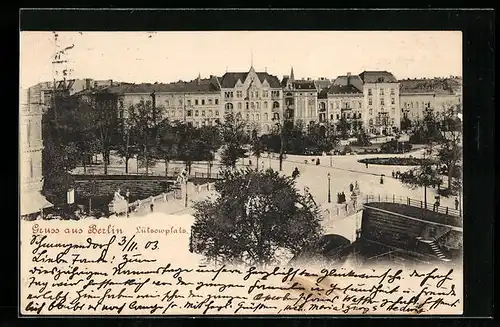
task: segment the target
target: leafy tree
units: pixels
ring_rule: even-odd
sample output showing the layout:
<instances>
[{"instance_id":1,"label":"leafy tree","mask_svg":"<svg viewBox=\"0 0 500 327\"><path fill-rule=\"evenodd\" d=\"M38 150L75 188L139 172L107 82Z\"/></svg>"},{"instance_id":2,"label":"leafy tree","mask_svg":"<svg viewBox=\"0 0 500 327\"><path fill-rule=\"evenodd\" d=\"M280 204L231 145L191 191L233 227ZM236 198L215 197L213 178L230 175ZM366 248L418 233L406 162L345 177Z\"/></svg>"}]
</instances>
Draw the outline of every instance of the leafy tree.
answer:
<instances>
[{"instance_id":1,"label":"leafy tree","mask_svg":"<svg viewBox=\"0 0 500 327\"><path fill-rule=\"evenodd\" d=\"M441 134L440 141L438 144L439 147L437 156L440 162L447 166L448 184L447 188L453 193L457 190L452 186L454 185L453 180L456 175L461 175L459 171L458 172L462 158L462 149L461 145L462 131L462 123L460 119L455 116L454 107L446 108L443 112L443 117L440 128Z\"/></svg>"},{"instance_id":2,"label":"leafy tree","mask_svg":"<svg viewBox=\"0 0 500 327\"><path fill-rule=\"evenodd\" d=\"M401 125L401 130L406 131L411 129L412 127L412 123L410 119L405 115L404 114L403 119L402 117L400 125Z\"/></svg>"},{"instance_id":3,"label":"leafy tree","mask_svg":"<svg viewBox=\"0 0 500 327\"><path fill-rule=\"evenodd\" d=\"M407 186L413 189L420 187L424 187L424 198L425 208L427 208L427 188L433 186L438 186L442 184L442 180L437 169L436 164L433 160L421 160L421 165L406 172L401 173L400 178L401 182ZM428 148L426 151L427 155L432 155L432 149Z\"/></svg>"},{"instance_id":4,"label":"leafy tree","mask_svg":"<svg viewBox=\"0 0 500 327\"><path fill-rule=\"evenodd\" d=\"M256 158L257 162L256 165L257 171L259 168L259 162L263 152L265 151L265 148L264 137L259 137L256 130L253 130L252 134L251 143L251 149L252 153Z\"/></svg>"},{"instance_id":5,"label":"leafy tree","mask_svg":"<svg viewBox=\"0 0 500 327\"><path fill-rule=\"evenodd\" d=\"M208 174L211 174L211 171L216 152L222 145L222 139L220 131L218 126L202 126L200 130L200 136L201 140L205 143L205 155L204 153L205 158L208 162Z\"/></svg>"},{"instance_id":6,"label":"leafy tree","mask_svg":"<svg viewBox=\"0 0 500 327\"><path fill-rule=\"evenodd\" d=\"M129 107L129 119L131 126L131 133L134 137L134 143L138 145L137 152L138 150L138 159L142 161L146 170L146 176L149 171L149 167L153 164L156 157L156 151L157 139L156 137L158 128L157 123L161 116L161 108L154 106L150 100L145 101L141 100L140 102Z\"/></svg>"},{"instance_id":7,"label":"leafy tree","mask_svg":"<svg viewBox=\"0 0 500 327\"><path fill-rule=\"evenodd\" d=\"M246 151L242 148L246 140L245 134L246 124L243 120L238 119L231 113L225 114L224 122L220 125L223 140L224 144L223 150L221 156L221 161L223 165L234 168L236 167L236 163L239 158L244 158Z\"/></svg>"},{"instance_id":8,"label":"leafy tree","mask_svg":"<svg viewBox=\"0 0 500 327\"><path fill-rule=\"evenodd\" d=\"M364 130L358 130L357 136L357 140L351 143L351 145L358 146L367 146L371 145L371 143L368 136Z\"/></svg>"},{"instance_id":9,"label":"leafy tree","mask_svg":"<svg viewBox=\"0 0 500 327\"><path fill-rule=\"evenodd\" d=\"M113 148L119 156L123 158L125 163L125 173L128 174L129 172L128 164L130 159L134 157L138 154L138 150L137 137L133 134L135 130L131 126L131 122L127 119L123 119L118 121L117 128L113 136Z\"/></svg>"},{"instance_id":10,"label":"leafy tree","mask_svg":"<svg viewBox=\"0 0 500 327\"><path fill-rule=\"evenodd\" d=\"M346 118L343 116L342 116L337 124L337 129L339 132L340 136L342 139L346 139L348 137L350 128L350 125Z\"/></svg>"},{"instance_id":11,"label":"leafy tree","mask_svg":"<svg viewBox=\"0 0 500 327\"><path fill-rule=\"evenodd\" d=\"M174 126L171 125L167 118L159 123L158 127L157 140L157 158L163 160L165 165L165 176L168 176L168 166L169 162L178 156L179 144L179 136L176 131Z\"/></svg>"},{"instance_id":12,"label":"leafy tree","mask_svg":"<svg viewBox=\"0 0 500 327\"><path fill-rule=\"evenodd\" d=\"M264 172L249 169L245 171L225 170L224 179L216 183L216 189L219 195L215 200L206 200L195 204L195 222L192 227L191 238L191 251L205 255L208 259L231 263L243 263L260 266L273 263L278 250L287 250L294 255L301 253L317 242L321 234L320 216L318 207L314 204L311 198L299 194L291 177L282 176L277 172L269 169Z\"/></svg>"}]
</instances>

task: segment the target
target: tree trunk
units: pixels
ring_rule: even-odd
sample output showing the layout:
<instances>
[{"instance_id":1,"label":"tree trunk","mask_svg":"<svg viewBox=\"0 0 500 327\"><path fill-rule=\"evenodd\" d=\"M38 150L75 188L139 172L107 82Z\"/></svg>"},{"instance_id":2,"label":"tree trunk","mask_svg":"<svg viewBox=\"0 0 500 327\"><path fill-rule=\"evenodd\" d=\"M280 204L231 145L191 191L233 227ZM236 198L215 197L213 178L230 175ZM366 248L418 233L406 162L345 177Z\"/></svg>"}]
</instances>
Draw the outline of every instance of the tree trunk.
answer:
<instances>
[{"instance_id":1,"label":"tree trunk","mask_svg":"<svg viewBox=\"0 0 500 327\"><path fill-rule=\"evenodd\" d=\"M447 181L448 186L448 190L451 191L452 183L452 176L454 168L452 164L450 162L448 165L448 183Z\"/></svg>"},{"instance_id":2,"label":"tree trunk","mask_svg":"<svg viewBox=\"0 0 500 327\"><path fill-rule=\"evenodd\" d=\"M168 176L168 161L165 157L164 159L165 165L165 176Z\"/></svg>"},{"instance_id":3,"label":"tree trunk","mask_svg":"<svg viewBox=\"0 0 500 327\"><path fill-rule=\"evenodd\" d=\"M83 164L84 173L85 175L87 171L86 166L86 153L84 153L83 155L82 166Z\"/></svg>"},{"instance_id":4,"label":"tree trunk","mask_svg":"<svg viewBox=\"0 0 500 327\"><path fill-rule=\"evenodd\" d=\"M424 208L427 209L427 187L428 186L424 185Z\"/></svg>"},{"instance_id":5,"label":"tree trunk","mask_svg":"<svg viewBox=\"0 0 500 327\"><path fill-rule=\"evenodd\" d=\"M125 173L128 174L128 167L129 159L127 156L125 159Z\"/></svg>"},{"instance_id":6,"label":"tree trunk","mask_svg":"<svg viewBox=\"0 0 500 327\"><path fill-rule=\"evenodd\" d=\"M256 165L256 169L258 172L259 168L259 163L260 159L259 161L259 156L256 156L256 160L257 160Z\"/></svg>"},{"instance_id":7,"label":"tree trunk","mask_svg":"<svg viewBox=\"0 0 500 327\"><path fill-rule=\"evenodd\" d=\"M143 148L144 149L143 154L145 162L145 174L148 175L148 166L149 164L147 156L147 149L145 144Z\"/></svg>"}]
</instances>

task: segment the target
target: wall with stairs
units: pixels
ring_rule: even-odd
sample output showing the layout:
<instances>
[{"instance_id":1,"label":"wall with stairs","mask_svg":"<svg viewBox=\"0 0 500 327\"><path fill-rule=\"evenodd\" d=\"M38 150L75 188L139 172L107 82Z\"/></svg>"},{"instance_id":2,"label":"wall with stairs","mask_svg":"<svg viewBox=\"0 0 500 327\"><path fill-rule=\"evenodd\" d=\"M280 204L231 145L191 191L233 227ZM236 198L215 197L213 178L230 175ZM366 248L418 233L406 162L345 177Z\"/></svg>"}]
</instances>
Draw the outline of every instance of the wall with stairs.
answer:
<instances>
[{"instance_id":1,"label":"wall with stairs","mask_svg":"<svg viewBox=\"0 0 500 327\"><path fill-rule=\"evenodd\" d=\"M450 258L449 252L442 245L446 243L449 235L454 235L455 239L463 234L455 227L438 224L420 219L416 219L410 216L406 216L386 210L382 210L366 205L363 211L361 228L362 228L361 236L362 238L405 250L422 254L437 258L447 262Z\"/></svg>"}]
</instances>

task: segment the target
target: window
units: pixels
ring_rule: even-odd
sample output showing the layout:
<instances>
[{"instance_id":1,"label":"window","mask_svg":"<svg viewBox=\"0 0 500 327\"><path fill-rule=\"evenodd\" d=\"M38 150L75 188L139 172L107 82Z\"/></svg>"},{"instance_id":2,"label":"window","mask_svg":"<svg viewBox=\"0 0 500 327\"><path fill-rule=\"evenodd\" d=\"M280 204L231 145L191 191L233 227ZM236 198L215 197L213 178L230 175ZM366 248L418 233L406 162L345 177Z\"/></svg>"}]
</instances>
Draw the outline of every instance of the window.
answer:
<instances>
[{"instance_id":1,"label":"window","mask_svg":"<svg viewBox=\"0 0 500 327\"><path fill-rule=\"evenodd\" d=\"M264 121L268 121L268 113L264 113Z\"/></svg>"},{"instance_id":2,"label":"window","mask_svg":"<svg viewBox=\"0 0 500 327\"><path fill-rule=\"evenodd\" d=\"M371 116L373 112L372 109L369 109L369 113Z\"/></svg>"},{"instance_id":3,"label":"window","mask_svg":"<svg viewBox=\"0 0 500 327\"><path fill-rule=\"evenodd\" d=\"M269 103L265 102L263 104L264 109L268 109L268 104Z\"/></svg>"},{"instance_id":4,"label":"window","mask_svg":"<svg viewBox=\"0 0 500 327\"><path fill-rule=\"evenodd\" d=\"M208 100L208 104L211 105L212 105L212 100L210 97Z\"/></svg>"},{"instance_id":5,"label":"window","mask_svg":"<svg viewBox=\"0 0 500 327\"><path fill-rule=\"evenodd\" d=\"M383 98L381 98L380 101L380 105L384 105L384 103L385 103Z\"/></svg>"},{"instance_id":6,"label":"window","mask_svg":"<svg viewBox=\"0 0 500 327\"><path fill-rule=\"evenodd\" d=\"M368 96L372 96L372 89L368 89Z\"/></svg>"},{"instance_id":7,"label":"window","mask_svg":"<svg viewBox=\"0 0 500 327\"><path fill-rule=\"evenodd\" d=\"M192 116L192 110L188 110L187 112L187 116L190 117Z\"/></svg>"},{"instance_id":8,"label":"window","mask_svg":"<svg viewBox=\"0 0 500 327\"><path fill-rule=\"evenodd\" d=\"M249 114L246 114L246 119L248 122L249 118Z\"/></svg>"},{"instance_id":9,"label":"window","mask_svg":"<svg viewBox=\"0 0 500 327\"><path fill-rule=\"evenodd\" d=\"M416 106L416 108L419 109L419 103L417 101Z\"/></svg>"},{"instance_id":10,"label":"window","mask_svg":"<svg viewBox=\"0 0 500 327\"><path fill-rule=\"evenodd\" d=\"M332 120L334 119L334 115L332 113L330 116L331 121Z\"/></svg>"},{"instance_id":11,"label":"window","mask_svg":"<svg viewBox=\"0 0 500 327\"><path fill-rule=\"evenodd\" d=\"M273 104L273 110L275 108L279 108L280 107L278 102L275 101Z\"/></svg>"},{"instance_id":12,"label":"window","mask_svg":"<svg viewBox=\"0 0 500 327\"><path fill-rule=\"evenodd\" d=\"M256 114L256 120L259 121L260 121L260 115L258 114Z\"/></svg>"},{"instance_id":13,"label":"window","mask_svg":"<svg viewBox=\"0 0 500 327\"><path fill-rule=\"evenodd\" d=\"M372 99L370 99L372 98L368 99L368 105L372 105Z\"/></svg>"},{"instance_id":14,"label":"window","mask_svg":"<svg viewBox=\"0 0 500 327\"><path fill-rule=\"evenodd\" d=\"M395 89L393 88L391 88L390 94L393 95L395 95Z\"/></svg>"},{"instance_id":15,"label":"window","mask_svg":"<svg viewBox=\"0 0 500 327\"><path fill-rule=\"evenodd\" d=\"M219 116L219 112L217 109L215 112L216 117L217 116Z\"/></svg>"},{"instance_id":16,"label":"window","mask_svg":"<svg viewBox=\"0 0 500 327\"><path fill-rule=\"evenodd\" d=\"M215 99L215 104L218 105L219 104L219 100L217 99Z\"/></svg>"},{"instance_id":17,"label":"window","mask_svg":"<svg viewBox=\"0 0 500 327\"><path fill-rule=\"evenodd\" d=\"M252 121L255 120L255 115L253 114L251 114L251 119Z\"/></svg>"},{"instance_id":18,"label":"window","mask_svg":"<svg viewBox=\"0 0 500 327\"><path fill-rule=\"evenodd\" d=\"M333 102L331 102L330 105L330 109L333 109Z\"/></svg>"},{"instance_id":19,"label":"window","mask_svg":"<svg viewBox=\"0 0 500 327\"><path fill-rule=\"evenodd\" d=\"M200 103L198 101L200 100L196 99L195 100L195 105L198 105Z\"/></svg>"},{"instance_id":20,"label":"window","mask_svg":"<svg viewBox=\"0 0 500 327\"><path fill-rule=\"evenodd\" d=\"M229 92L225 92L225 98L233 98L233 92L227 91Z\"/></svg>"},{"instance_id":21,"label":"window","mask_svg":"<svg viewBox=\"0 0 500 327\"><path fill-rule=\"evenodd\" d=\"M183 103L182 100L179 100L178 102L179 106L182 106Z\"/></svg>"},{"instance_id":22,"label":"window","mask_svg":"<svg viewBox=\"0 0 500 327\"><path fill-rule=\"evenodd\" d=\"M249 102L246 102L246 109L249 109Z\"/></svg>"},{"instance_id":23,"label":"window","mask_svg":"<svg viewBox=\"0 0 500 327\"><path fill-rule=\"evenodd\" d=\"M391 98L391 104L395 104L395 98L393 98L395 97Z\"/></svg>"},{"instance_id":24,"label":"window","mask_svg":"<svg viewBox=\"0 0 500 327\"><path fill-rule=\"evenodd\" d=\"M233 109L233 104L231 103L227 103L225 106L226 109Z\"/></svg>"},{"instance_id":25,"label":"window","mask_svg":"<svg viewBox=\"0 0 500 327\"><path fill-rule=\"evenodd\" d=\"M205 110L201 110L203 111L201 112L202 116L205 116Z\"/></svg>"},{"instance_id":26,"label":"window","mask_svg":"<svg viewBox=\"0 0 500 327\"><path fill-rule=\"evenodd\" d=\"M237 106L237 107L240 111L242 108L242 104L240 101Z\"/></svg>"},{"instance_id":27,"label":"window","mask_svg":"<svg viewBox=\"0 0 500 327\"><path fill-rule=\"evenodd\" d=\"M271 96L274 97L279 97L280 95L280 91L278 90L276 91L271 91Z\"/></svg>"},{"instance_id":28,"label":"window","mask_svg":"<svg viewBox=\"0 0 500 327\"><path fill-rule=\"evenodd\" d=\"M336 114L336 119L339 120L340 119L340 115L338 114Z\"/></svg>"},{"instance_id":29,"label":"window","mask_svg":"<svg viewBox=\"0 0 500 327\"><path fill-rule=\"evenodd\" d=\"M396 110L393 106L392 111L392 115L395 115Z\"/></svg>"},{"instance_id":30,"label":"window","mask_svg":"<svg viewBox=\"0 0 500 327\"><path fill-rule=\"evenodd\" d=\"M258 98L259 97L259 93L257 90L255 93L255 97Z\"/></svg>"},{"instance_id":31,"label":"window","mask_svg":"<svg viewBox=\"0 0 500 327\"><path fill-rule=\"evenodd\" d=\"M369 119L369 126L373 126L373 119Z\"/></svg>"},{"instance_id":32,"label":"window","mask_svg":"<svg viewBox=\"0 0 500 327\"><path fill-rule=\"evenodd\" d=\"M262 97L267 98L268 96L268 91L263 91L262 96Z\"/></svg>"},{"instance_id":33,"label":"window","mask_svg":"<svg viewBox=\"0 0 500 327\"><path fill-rule=\"evenodd\" d=\"M195 116L199 116L199 110L195 110Z\"/></svg>"},{"instance_id":34,"label":"window","mask_svg":"<svg viewBox=\"0 0 500 327\"><path fill-rule=\"evenodd\" d=\"M238 98L242 98L243 94L242 96L242 91L237 91L237 96Z\"/></svg>"},{"instance_id":35,"label":"window","mask_svg":"<svg viewBox=\"0 0 500 327\"><path fill-rule=\"evenodd\" d=\"M380 95L383 96L384 94L384 89L380 89Z\"/></svg>"},{"instance_id":36,"label":"window","mask_svg":"<svg viewBox=\"0 0 500 327\"><path fill-rule=\"evenodd\" d=\"M205 105L205 99L202 99L201 102L202 105Z\"/></svg>"},{"instance_id":37,"label":"window","mask_svg":"<svg viewBox=\"0 0 500 327\"><path fill-rule=\"evenodd\" d=\"M187 105L190 106L191 106L191 101L189 98L187 101Z\"/></svg>"},{"instance_id":38,"label":"window","mask_svg":"<svg viewBox=\"0 0 500 327\"><path fill-rule=\"evenodd\" d=\"M251 109L255 109L255 103L253 102L251 102Z\"/></svg>"},{"instance_id":39,"label":"window","mask_svg":"<svg viewBox=\"0 0 500 327\"><path fill-rule=\"evenodd\" d=\"M257 102L256 104L256 108L259 109L260 109L260 102Z\"/></svg>"},{"instance_id":40,"label":"window","mask_svg":"<svg viewBox=\"0 0 500 327\"><path fill-rule=\"evenodd\" d=\"M172 110L171 113L171 117L175 117L175 110Z\"/></svg>"}]
</instances>

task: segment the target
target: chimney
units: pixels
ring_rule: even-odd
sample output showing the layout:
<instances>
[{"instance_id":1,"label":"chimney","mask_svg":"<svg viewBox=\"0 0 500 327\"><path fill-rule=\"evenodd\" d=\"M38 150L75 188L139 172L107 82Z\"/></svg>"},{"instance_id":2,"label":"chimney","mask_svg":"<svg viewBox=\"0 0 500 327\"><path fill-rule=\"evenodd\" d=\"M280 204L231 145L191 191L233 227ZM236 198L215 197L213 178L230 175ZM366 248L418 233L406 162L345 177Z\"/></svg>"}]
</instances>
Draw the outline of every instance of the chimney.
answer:
<instances>
[{"instance_id":1,"label":"chimney","mask_svg":"<svg viewBox=\"0 0 500 327\"><path fill-rule=\"evenodd\" d=\"M347 72L347 85L350 85L351 73L349 72Z\"/></svg>"},{"instance_id":2,"label":"chimney","mask_svg":"<svg viewBox=\"0 0 500 327\"><path fill-rule=\"evenodd\" d=\"M111 78L109 81L109 85L112 86L113 86L113 81Z\"/></svg>"},{"instance_id":3,"label":"chimney","mask_svg":"<svg viewBox=\"0 0 500 327\"><path fill-rule=\"evenodd\" d=\"M197 80L197 84L200 85L201 79L201 74L199 74Z\"/></svg>"}]
</instances>

